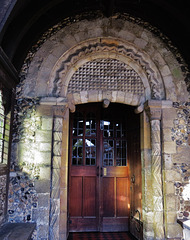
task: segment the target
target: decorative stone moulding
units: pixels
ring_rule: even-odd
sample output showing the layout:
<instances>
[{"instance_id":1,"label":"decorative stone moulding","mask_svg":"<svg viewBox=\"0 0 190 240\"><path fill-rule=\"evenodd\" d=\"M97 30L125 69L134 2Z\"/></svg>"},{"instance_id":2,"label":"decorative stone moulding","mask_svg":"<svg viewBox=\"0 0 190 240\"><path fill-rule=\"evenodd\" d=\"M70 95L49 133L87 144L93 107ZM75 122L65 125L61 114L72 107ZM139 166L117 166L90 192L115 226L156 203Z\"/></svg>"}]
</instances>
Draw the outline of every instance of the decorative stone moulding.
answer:
<instances>
[{"instance_id":1,"label":"decorative stone moulding","mask_svg":"<svg viewBox=\"0 0 190 240\"><path fill-rule=\"evenodd\" d=\"M165 98L164 84L157 68L148 55L144 52L139 50L133 45L120 39L110 38L96 38L81 43L64 53L56 63L50 75L48 90L48 95L60 97L58 96L66 97L68 93L74 94L83 91L107 91L127 93L139 96L142 98L135 104L128 102L126 104L139 105L150 99L160 100Z\"/></svg>"},{"instance_id":2,"label":"decorative stone moulding","mask_svg":"<svg viewBox=\"0 0 190 240\"><path fill-rule=\"evenodd\" d=\"M60 22L53 26L44 33L41 37L36 43L37 44L33 45L26 58L20 74L21 79L21 83L25 79L28 72L29 66L36 53L45 42L64 28L73 24L78 23L81 21L86 21L84 20L93 21L99 19L104 19L104 18L103 14L99 11L93 12L95 11L91 12L85 12L72 17L68 17L64 19ZM187 89L190 93L190 71L188 67L183 58L178 50L167 36L164 35L160 30L153 26L149 23L144 21L140 18L134 17L127 13L115 13L113 17L110 18L110 22L112 19L126 22L126 21L141 27L141 28L145 29L159 38L162 42L166 44L167 47L174 55L179 64L182 71L184 75L186 84L187 85Z\"/></svg>"}]
</instances>

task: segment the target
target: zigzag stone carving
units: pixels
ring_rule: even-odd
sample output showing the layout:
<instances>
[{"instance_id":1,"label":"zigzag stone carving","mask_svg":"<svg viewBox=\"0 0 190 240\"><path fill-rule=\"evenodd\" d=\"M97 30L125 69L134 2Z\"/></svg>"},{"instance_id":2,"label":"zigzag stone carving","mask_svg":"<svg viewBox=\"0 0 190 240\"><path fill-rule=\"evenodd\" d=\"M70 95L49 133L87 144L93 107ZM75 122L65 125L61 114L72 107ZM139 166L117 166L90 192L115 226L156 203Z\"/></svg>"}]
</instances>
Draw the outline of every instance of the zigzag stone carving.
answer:
<instances>
[{"instance_id":1,"label":"zigzag stone carving","mask_svg":"<svg viewBox=\"0 0 190 240\"><path fill-rule=\"evenodd\" d=\"M100 39L94 39L90 41L83 43L72 49L63 56L61 60L57 65L59 66L56 70L52 75L50 81L49 90L49 94L55 96L60 96L62 91L63 91L63 87L68 87L68 83L64 82L67 74L71 68L77 68L77 62L82 59L89 59L93 56L100 54L105 58L109 58L109 53L113 53L117 56L121 56L126 58L126 62L131 61L138 65L145 74L148 80L151 91L151 98L157 100L163 99L164 88L160 76L158 78L158 72L150 66L150 62L143 56L143 53L138 52L134 47L128 48L123 42L119 40L115 40L111 38L106 39L105 37Z\"/></svg>"}]
</instances>

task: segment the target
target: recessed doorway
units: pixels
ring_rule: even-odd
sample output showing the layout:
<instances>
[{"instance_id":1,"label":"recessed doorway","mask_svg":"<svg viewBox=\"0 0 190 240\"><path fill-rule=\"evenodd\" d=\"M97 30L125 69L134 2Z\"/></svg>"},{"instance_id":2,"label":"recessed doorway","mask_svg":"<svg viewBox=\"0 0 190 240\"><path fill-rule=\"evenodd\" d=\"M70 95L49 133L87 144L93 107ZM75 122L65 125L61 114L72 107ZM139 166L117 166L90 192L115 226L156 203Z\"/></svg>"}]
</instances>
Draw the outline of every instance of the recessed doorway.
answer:
<instances>
[{"instance_id":1,"label":"recessed doorway","mask_svg":"<svg viewBox=\"0 0 190 240\"><path fill-rule=\"evenodd\" d=\"M103 108L101 103L88 104L78 105L75 112L70 117L70 133L69 168L69 232L90 232L94 231L107 232L112 232L129 231L130 217L132 209L131 198L134 201L131 191L131 174L133 175L135 163L131 164L131 157L134 156L132 148L136 148L140 146L138 136L135 140L139 142L131 144L135 131L139 137L139 115L134 114L134 108L123 104L111 103L108 108ZM132 167L130 170L130 164Z\"/></svg>"}]
</instances>

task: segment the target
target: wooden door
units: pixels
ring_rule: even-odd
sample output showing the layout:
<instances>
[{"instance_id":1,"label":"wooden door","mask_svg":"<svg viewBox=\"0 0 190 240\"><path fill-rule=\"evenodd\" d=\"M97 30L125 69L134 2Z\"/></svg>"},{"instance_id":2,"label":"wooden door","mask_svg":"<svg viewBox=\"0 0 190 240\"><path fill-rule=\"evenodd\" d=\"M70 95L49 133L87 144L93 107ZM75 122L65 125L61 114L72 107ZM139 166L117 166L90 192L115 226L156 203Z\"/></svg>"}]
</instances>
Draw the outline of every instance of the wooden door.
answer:
<instances>
[{"instance_id":1,"label":"wooden door","mask_svg":"<svg viewBox=\"0 0 190 240\"><path fill-rule=\"evenodd\" d=\"M101 231L107 232L112 231L128 231L129 209L130 208L129 201L129 184L127 158L127 132L126 125L127 123L126 106L114 105L112 108L111 106L103 111L101 123L101 135L102 139L101 148L102 155L101 156L101 166L102 170L101 185L101 201L102 205L101 218Z\"/></svg>"},{"instance_id":2,"label":"wooden door","mask_svg":"<svg viewBox=\"0 0 190 240\"><path fill-rule=\"evenodd\" d=\"M142 172L141 161L140 140L140 127L138 115L134 115L133 119L133 123L136 123L134 124L129 124L128 139L128 149L129 147L128 155L130 168L130 172L129 175L131 180L130 185L130 197L131 203L130 210L131 214L130 221L130 232L139 240L143 239L143 231L142 218L141 220L142 214L142 181L141 170Z\"/></svg>"},{"instance_id":3,"label":"wooden door","mask_svg":"<svg viewBox=\"0 0 190 240\"><path fill-rule=\"evenodd\" d=\"M89 104L77 106L77 111L71 115L70 138L70 155L69 188L69 208L70 220L69 225L70 231L102 231L106 232L113 231L128 231L128 227L130 207L129 194L130 190L129 183L129 174L127 156L127 122L129 118L128 113L128 109L125 105L115 104L111 104L107 109L103 109L101 104Z\"/></svg>"},{"instance_id":4,"label":"wooden door","mask_svg":"<svg viewBox=\"0 0 190 240\"><path fill-rule=\"evenodd\" d=\"M76 113L71 115L70 138L70 153L69 190L69 213L70 217L69 224L70 231L82 232L85 231L98 231L99 229L99 161L98 152L99 154L99 140L98 113L96 105L85 105L83 106L78 106Z\"/></svg>"}]
</instances>

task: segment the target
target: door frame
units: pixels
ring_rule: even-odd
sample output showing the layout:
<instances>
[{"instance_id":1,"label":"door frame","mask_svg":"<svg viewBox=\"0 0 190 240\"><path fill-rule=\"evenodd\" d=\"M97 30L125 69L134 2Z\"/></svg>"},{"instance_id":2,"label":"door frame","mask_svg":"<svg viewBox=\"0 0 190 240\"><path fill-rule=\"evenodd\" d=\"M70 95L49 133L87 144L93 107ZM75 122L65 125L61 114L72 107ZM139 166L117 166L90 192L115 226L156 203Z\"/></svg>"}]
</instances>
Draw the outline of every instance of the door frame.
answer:
<instances>
[{"instance_id":1,"label":"door frame","mask_svg":"<svg viewBox=\"0 0 190 240\"><path fill-rule=\"evenodd\" d=\"M161 147L161 113L164 108L172 107L172 103L167 101L151 100L144 103L145 110L140 113L140 122L141 154L142 178L142 215L143 229L147 227L151 229L156 225L155 234L160 236L164 236L164 203L162 202L163 198L163 178L160 159L162 154ZM56 106L56 110L54 112L54 118L58 117L63 119L62 123L62 152L60 168L60 210L58 215L59 219L58 220L59 224L55 226L57 226L60 238L66 240L68 235L68 230L67 226L68 222L68 179L68 166L69 126L69 108L68 104L64 104L66 105ZM152 198L154 197L161 199L160 204L159 210L154 203L152 205ZM152 186L155 186L160 189L159 192L160 196L156 196L156 192L152 194ZM155 168L160 169L156 174L154 171ZM151 218L155 215L157 217L159 213L159 218ZM156 158L158 160L156 163ZM151 177L154 176L154 179ZM157 126L155 129L155 125Z\"/></svg>"},{"instance_id":2,"label":"door frame","mask_svg":"<svg viewBox=\"0 0 190 240\"><path fill-rule=\"evenodd\" d=\"M67 239L69 233L68 230L68 196L69 186L68 182L69 156L68 157L69 150L69 109L67 105L61 107L64 109L61 114L58 114L59 116L62 115L63 120L62 143L62 154L61 158L60 175L60 204L59 225L59 235L61 239ZM145 149L151 149L150 146L150 125L148 121L147 123L147 115L145 111L143 111L140 115L140 124L141 132L140 130L141 146L141 152L144 152ZM143 207L143 202L151 201L145 197L145 191L142 191L142 209ZM142 185L143 185L145 175L144 173L146 172L142 172ZM141 159L142 165L143 168L143 159ZM56 117L56 114L53 115Z\"/></svg>"},{"instance_id":3,"label":"door frame","mask_svg":"<svg viewBox=\"0 0 190 240\"><path fill-rule=\"evenodd\" d=\"M70 194L72 181L72 177L86 177L90 174L89 176L96 177L96 224L96 228L94 220L91 227L89 224L89 229L83 230L88 225L85 225L93 219L89 218L82 215L77 217L70 216L71 226L71 231L75 231L73 228L77 227L78 231L90 231L90 229L95 229L91 231L129 231L130 211L130 178L129 174L130 164L131 161L127 158L127 156L130 156L128 152L129 141L129 134L131 137L130 130L133 125L136 130L136 124L139 131L138 135L140 135L140 131L139 127L140 119L135 117L135 113L130 112L135 110L129 107L129 105L125 107L120 104L121 108L119 111L118 103L113 103L113 105L109 107L109 113L113 111L118 113L110 117L110 121L117 123L121 123L126 134L125 136L116 136L116 130L114 127L114 135L110 138L104 136L104 132L102 128L101 130L100 123L102 118L102 114L106 113L105 107L100 103L94 103L93 105L89 103L84 105L80 105L78 111L85 113L84 116L91 111L95 113L96 119L96 137L89 136L90 139L96 139L96 165L86 166L85 161L85 155L84 140L89 137L85 133L85 126L84 124L83 134L80 138L83 138L83 164L78 166L76 165L72 166L72 139L76 140L79 139L79 135L72 135L72 131L74 116L71 116L70 126L69 133L70 131L69 142L69 175L68 203L70 204L71 199L70 198ZM103 216L104 202L104 195L103 186L110 176L113 180L114 185L113 190L115 192L109 193L112 195L114 202L113 207L114 212L114 216ZM110 140L115 142L114 147L114 166L104 166L102 156L103 158L103 145L104 139ZM116 140L128 142L128 143L125 149L127 154L125 158L126 160L125 165L116 166ZM125 184L127 184L127 195L125 205L125 216L121 212L121 208L119 208L119 203L122 204L120 198L116 196L119 189L117 188L118 184L122 178L125 178ZM128 120L132 113L133 115L132 119L137 119L129 123ZM115 228L109 227L111 223L115 225ZM88 167L92 168L90 172L86 171L90 168ZM82 170L83 175L79 174ZM109 121L109 118L105 120L105 121ZM75 208L74 202L73 204L74 208ZM82 204L81 209L83 211ZM120 209L120 213L117 211ZM126 221L128 223L126 226ZM130 123L133 123L131 126ZM85 123L83 120L83 124Z\"/></svg>"}]
</instances>

